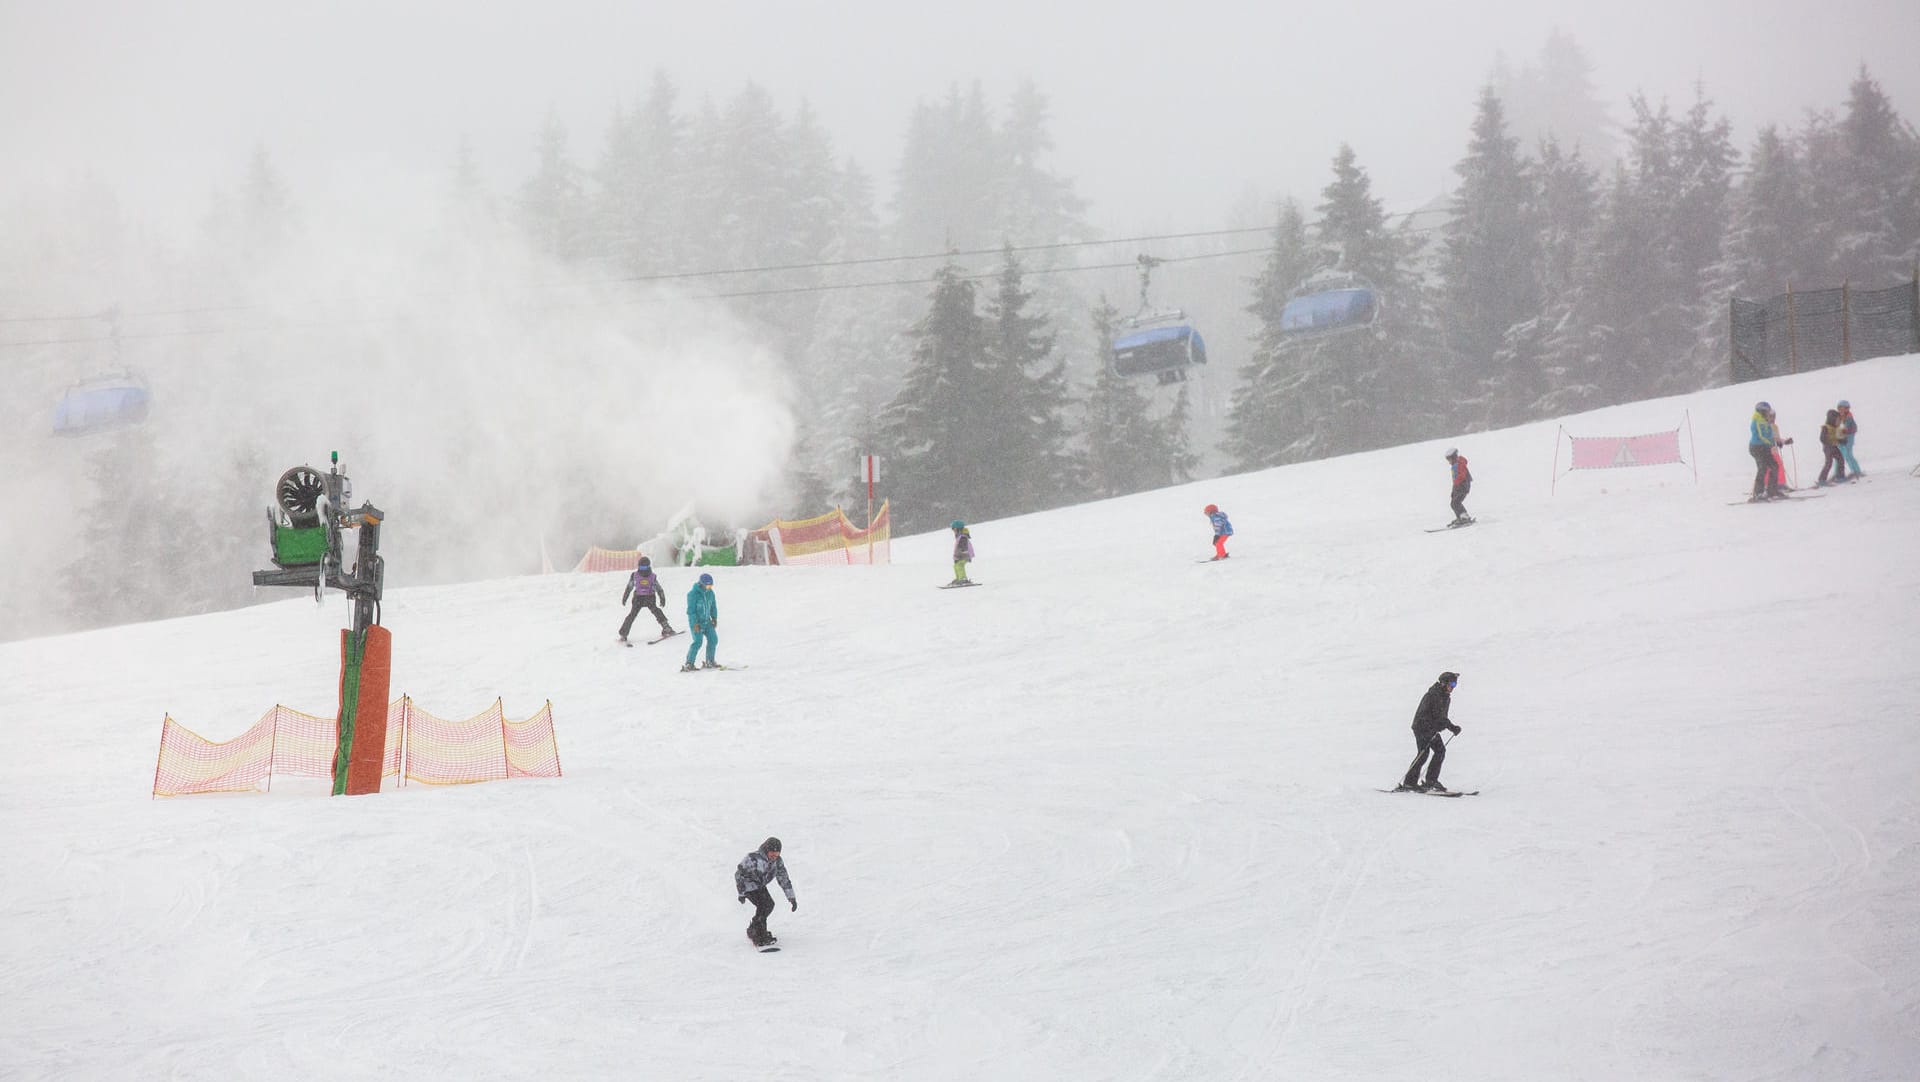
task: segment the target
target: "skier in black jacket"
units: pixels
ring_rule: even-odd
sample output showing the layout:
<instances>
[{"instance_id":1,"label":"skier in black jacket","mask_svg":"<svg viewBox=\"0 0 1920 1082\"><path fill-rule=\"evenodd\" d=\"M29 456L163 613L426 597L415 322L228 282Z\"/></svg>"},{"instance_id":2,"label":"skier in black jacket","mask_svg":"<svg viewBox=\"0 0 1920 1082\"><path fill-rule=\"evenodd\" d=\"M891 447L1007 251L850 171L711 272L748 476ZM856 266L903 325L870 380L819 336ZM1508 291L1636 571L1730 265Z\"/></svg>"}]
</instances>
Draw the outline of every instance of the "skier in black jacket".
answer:
<instances>
[{"instance_id":1,"label":"skier in black jacket","mask_svg":"<svg viewBox=\"0 0 1920 1082\"><path fill-rule=\"evenodd\" d=\"M1439 779L1447 748L1439 734L1444 730L1457 734L1462 730L1448 718L1451 694L1458 682L1459 674L1449 671L1440 674L1439 678L1424 694L1413 719L1412 728L1418 751L1403 780L1402 787L1412 789L1445 789ZM1431 757L1424 783L1419 780L1422 764L1428 760L1430 753Z\"/></svg>"}]
</instances>

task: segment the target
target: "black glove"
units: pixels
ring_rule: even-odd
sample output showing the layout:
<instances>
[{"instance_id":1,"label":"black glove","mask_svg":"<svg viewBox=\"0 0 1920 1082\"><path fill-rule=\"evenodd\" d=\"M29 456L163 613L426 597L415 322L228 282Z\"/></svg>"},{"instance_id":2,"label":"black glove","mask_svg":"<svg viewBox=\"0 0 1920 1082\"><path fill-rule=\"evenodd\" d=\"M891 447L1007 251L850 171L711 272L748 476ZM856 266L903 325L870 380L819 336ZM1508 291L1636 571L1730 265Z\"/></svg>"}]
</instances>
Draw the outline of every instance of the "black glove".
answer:
<instances>
[{"instance_id":1,"label":"black glove","mask_svg":"<svg viewBox=\"0 0 1920 1082\"><path fill-rule=\"evenodd\" d=\"M1457 735L1462 731L1460 726L1456 724L1450 724L1449 727L1452 733Z\"/></svg>"},{"instance_id":2,"label":"black glove","mask_svg":"<svg viewBox=\"0 0 1920 1082\"><path fill-rule=\"evenodd\" d=\"M745 896L743 895L738 897L738 902L744 905L747 900Z\"/></svg>"},{"instance_id":3,"label":"black glove","mask_svg":"<svg viewBox=\"0 0 1920 1082\"><path fill-rule=\"evenodd\" d=\"M797 899L790 899L790 907L791 911L797 912Z\"/></svg>"},{"instance_id":4,"label":"black glove","mask_svg":"<svg viewBox=\"0 0 1920 1082\"><path fill-rule=\"evenodd\" d=\"M1790 437L1782 440L1782 445L1790 445L1794 443L1794 439Z\"/></svg>"}]
</instances>

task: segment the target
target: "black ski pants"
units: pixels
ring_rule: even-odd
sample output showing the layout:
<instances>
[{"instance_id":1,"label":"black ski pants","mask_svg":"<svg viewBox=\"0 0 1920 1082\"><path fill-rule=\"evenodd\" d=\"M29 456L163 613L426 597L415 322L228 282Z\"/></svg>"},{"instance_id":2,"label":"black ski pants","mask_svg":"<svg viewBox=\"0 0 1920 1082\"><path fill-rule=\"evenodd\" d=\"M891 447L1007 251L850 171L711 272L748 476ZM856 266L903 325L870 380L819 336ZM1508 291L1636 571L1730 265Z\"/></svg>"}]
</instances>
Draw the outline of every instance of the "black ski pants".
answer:
<instances>
[{"instance_id":1,"label":"black ski pants","mask_svg":"<svg viewBox=\"0 0 1920 1082\"><path fill-rule=\"evenodd\" d=\"M1772 475L1775 469L1775 462L1771 446L1766 444L1758 444L1750 443L1749 448L1757 468L1752 493L1756 497L1777 490L1778 486L1773 482Z\"/></svg>"},{"instance_id":2,"label":"black ski pants","mask_svg":"<svg viewBox=\"0 0 1920 1082\"><path fill-rule=\"evenodd\" d=\"M1825 457L1818 480L1823 483L1829 479L1829 472L1836 469L1835 478L1844 481L1846 477L1846 466L1839 446L1834 444L1825 444L1824 449Z\"/></svg>"},{"instance_id":3,"label":"black ski pants","mask_svg":"<svg viewBox=\"0 0 1920 1082\"><path fill-rule=\"evenodd\" d=\"M658 606L658 599L652 594L634 596L630 611L620 628L620 638L626 638L639 613L644 610L650 610L664 633L671 625Z\"/></svg>"},{"instance_id":4,"label":"black ski pants","mask_svg":"<svg viewBox=\"0 0 1920 1082\"><path fill-rule=\"evenodd\" d=\"M1471 480L1456 483L1451 489L1451 507L1457 517L1465 517L1467 513L1465 508L1464 501L1471 488Z\"/></svg>"},{"instance_id":5,"label":"black ski pants","mask_svg":"<svg viewBox=\"0 0 1920 1082\"><path fill-rule=\"evenodd\" d=\"M1426 782L1437 784L1446 754L1446 746L1441 734L1444 730L1426 733L1416 730L1414 734L1418 751L1414 760L1403 780L1404 785L1411 787L1419 783L1422 765L1428 763L1429 753L1432 759L1427 766Z\"/></svg>"},{"instance_id":6,"label":"black ski pants","mask_svg":"<svg viewBox=\"0 0 1920 1082\"><path fill-rule=\"evenodd\" d=\"M748 892L745 896L755 907L755 913L746 930L750 938L757 943L769 933L766 923L768 917L774 909L775 904L767 887L760 887Z\"/></svg>"}]
</instances>

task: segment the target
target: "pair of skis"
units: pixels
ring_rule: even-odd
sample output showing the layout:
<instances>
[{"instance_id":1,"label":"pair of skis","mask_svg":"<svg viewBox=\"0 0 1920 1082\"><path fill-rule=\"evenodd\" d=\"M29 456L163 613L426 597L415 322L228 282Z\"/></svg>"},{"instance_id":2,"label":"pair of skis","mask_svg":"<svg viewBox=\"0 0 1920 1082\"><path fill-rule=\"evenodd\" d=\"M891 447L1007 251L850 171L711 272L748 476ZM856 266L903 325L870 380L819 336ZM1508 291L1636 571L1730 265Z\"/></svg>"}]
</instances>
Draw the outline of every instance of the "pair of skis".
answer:
<instances>
[{"instance_id":1,"label":"pair of skis","mask_svg":"<svg viewBox=\"0 0 1920 1082\"><path fill-rule=\"evenodd\" d=\"M645 644L650 645L656 644L681 633L679 630L669 630L657 638L645 640ZM623 638L619 640L623 646L633 647L634 643Z\"/></svg>"},{"instance_id":2,"label":"pair of skis","mask_svg":"<svg viewBox=\"0 0 1920 1082\"><path fill-rule=\"evenodd\" d=\"M1472 517L1467 517L1463 519L1458 519L1440 528L1428 529L1424 532L1433 533L1438 533L1473 525L1478 520Z\"/></svg>"},{"instance_id":3,"label":"pair of skis","mask_svg":"<svg viewBox=\"0 0 1920 1082\"><path fill-rule=\"evenodd\" d=\"M1391 789L1381 789L1376 791L1384 793L1396 793L1409 792L1432 796L1454 798L1477 795L1481 791L1462 791L1439 788L1433 788L1425 789L1401 785Z\"/></svg>"}]
</instances>

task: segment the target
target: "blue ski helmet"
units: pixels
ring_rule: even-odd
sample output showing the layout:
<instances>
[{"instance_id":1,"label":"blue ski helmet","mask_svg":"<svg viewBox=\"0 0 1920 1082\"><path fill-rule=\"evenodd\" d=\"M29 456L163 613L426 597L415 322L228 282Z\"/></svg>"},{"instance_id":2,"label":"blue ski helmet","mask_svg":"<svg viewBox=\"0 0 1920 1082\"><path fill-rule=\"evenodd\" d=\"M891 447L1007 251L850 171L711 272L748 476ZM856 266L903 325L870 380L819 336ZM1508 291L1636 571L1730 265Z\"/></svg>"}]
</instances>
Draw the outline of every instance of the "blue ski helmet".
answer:
<instances>
[{"instance_id":1,"label":"blue ski helmet","mask_svg":"<svg viewBox=\"0 0 1920 1082\"><path fill-rule=\"evenodd\" d=\"M1849 401L1842 399L1837 404L1837 408L1845 410L1846 409L1851 409Z\"/></svg>"},{"instance_id":2,"label":"blue ski helmet","mask_svg":"<svg viewBox=\"0 0 1920 1082\"><path fill-rule=\"evenodd\" d=\"M711 586L714 581L710 573L702 573L699 577L698 581L700 585Z\"/></svg>"},{"instance_id":3,"label":"blue ski helmet","mask_svg":"<svg viewBox=\"0 0 1920 1082\"><path fill-rule=\"evenodd\" d=\"M1767 401L1761 401L1756 403L1754 408L1756 412L1763 413L1769 413L1773 409Z\"/></svg>"},{"instance_id":4,"label":"blue ski helmet","mask_svg":"<svg viewBox=\"0 0 1920 1082\"><path fill-rule=\"evenodd\" d=\"M956 530L960 530L965 528L965 522L959 519L956 519L951 522L951 529Z\"/></svg>"}]
</instances>

